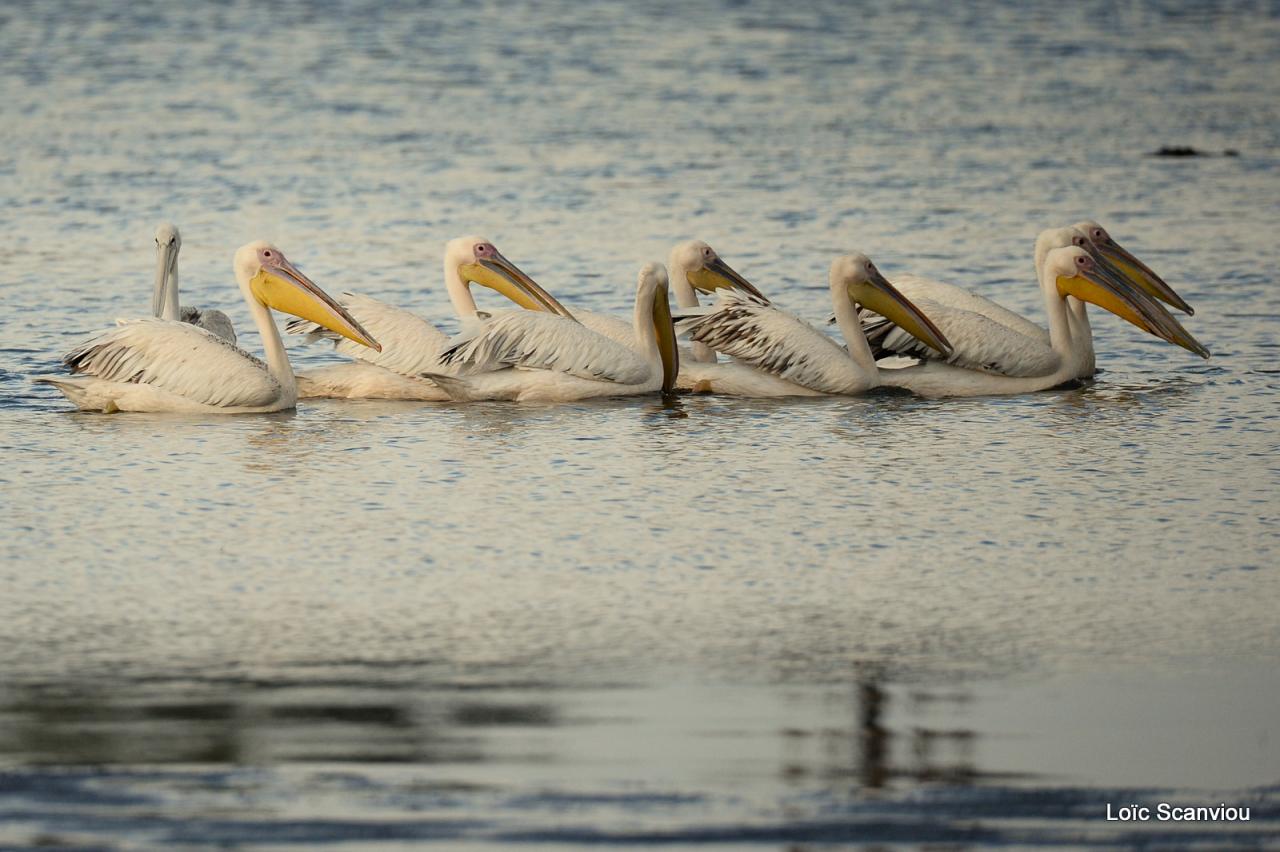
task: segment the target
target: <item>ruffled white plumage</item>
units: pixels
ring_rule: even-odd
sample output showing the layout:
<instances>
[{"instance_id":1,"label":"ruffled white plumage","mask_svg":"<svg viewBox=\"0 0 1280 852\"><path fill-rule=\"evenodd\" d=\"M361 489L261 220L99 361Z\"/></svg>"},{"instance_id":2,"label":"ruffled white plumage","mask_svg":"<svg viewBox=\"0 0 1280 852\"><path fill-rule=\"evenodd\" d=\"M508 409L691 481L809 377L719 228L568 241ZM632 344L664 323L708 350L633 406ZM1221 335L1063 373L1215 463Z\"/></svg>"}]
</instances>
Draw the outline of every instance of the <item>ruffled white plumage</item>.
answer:
<instances>
[{"instance_id":1,"label":"ruffled white plumage","mask_svg":"<svg viewBox=\"0 0 1280 852\"><path fill-rule=\"evenodd\" d=\"M859 316L864 332L876 358L898 355L1011 377L1030 377L1047 375L1058 368L1062 360L1046 339L1024 335L985 315L937 303L924 297L911 299L939 328L954 347L949 357L942 355L881 316L868 311L861 311Z\"/></svg>"},{"instance_id":2,"label":"ruffled white plumage","mask_svg":"<svg viewBox=\"0 0 1280 852\"><path fill-rule=\"evenodd\" d=\"M174 397L175 408L204 406L222 409L260 409L277 403L282 397L282 387L270 374L265 363L207 330L191 324L155 318L121 320L117 326L97 334L68 353L62 361L77 378L45 377L43 382L71 388L80 396L109 399L115 407L128 411L130 397L145 389Z\"/></svg>"},{"instance_id":3,"label":"ruffled white plumage","mask_svg":"<svg viewBox=\"0 0 1280 852\"><path fill-rule=\"evenodd\" d=\"M894 275L894 286L914 303L926 301L949 308L967 311L978 314L1026 337L1042 340L1047 344L1049 340L1048 330L997 303L990 299L958 286L911 274Z\"/></svg>"},{"instance_id":4,"label":"ruffled white plumage","mask_svg":"<svg viewBox=\"0 0 1280 852\"><path fill-rule=\"evenodd\" d=\"M341 355L406 376L415 377L428 370L438 370L440 354L449 346L449 337L419 315L369 296L344 292L338 302L383 345L381 353L360 345L306 320L294 319L287 322L286 331L291 334L305 334L311 339L328 339L334 341L334 350Z\"/></svg>"},{"instance_id":5,"label":"ruffled white plumage","mask_svg":"<svg viewBox=\"0 0 1280 852\"><path fill-rule=\"evenodd\" d=\"M651 375L651 367L647 360L634 349L589 329L577 321L556 315L521 311L496 315L469 336L465 336L447 350L441 359L441 364L461 368L469 373L493 371L508 367L545 370L591 380L627 385L644 383Z\"/></svg>"},{"instance_id":6,"label":"ruffled white plumage","mask_svg":"<svg viewBox=\"0 0 1280 852\"><path fill-rule=\"evenodd\" d=\"M439 357L450 344L450 338L425 319L412 312L363 294L343 293L340 303L384 346L381 352L360 346L309 321L296 319L289 322L285 329L292 334L305 334L309 340L327 339L333 341L335 352L355 360L350 362L311 369L297 376L300 398L371 398L437 401L449 400L449 395L421 374L428 372L449 372L439 364Z\"/></svg>"},{"instance_id":7,"label":"ruffled white plumage","mask_svg":"<svg viewBox=\"0 0 1280 852\"><path fill-rule=\"evenodd\" d=\"M633 348L637 345L634 330L632 323L619 317L608 314L574 309L573 314L575 319L583 326L591 331L604 336L622 345Z\"/></svg>"},{"instance_id":8,"label":"ruffled white plumage","mask_svg":"<svg viewBox=\"0 0 1280 852\"><path fill-rule=\"evenodd\" d=\"M616 316L594 312L575 310L574 317L585 327L630 348L638 350L640 345L636 338L632 324ZM698 384L708 370L720 366L714 361L715 353L706 349L711 362L699 361L696 348L681 346L679 350L680 368L676 384L677 388L688 390L700 388ZM704 309L678 309L680 313L687 316Z\"/></svg>"},{"instance_id":9,"label":"ruffled white plumage","mask_svg":"<svg viewBox=\"0 0 1280 852\"><path fill-rule=\"evenodd\" d=\"M839 394L861 389L867 384L861 371L845 350L823 332L801 319L746 294L730 291L723 293L714 309L707 315L680 323L677 329L689 332L693 339L758 370L810 391L829 394ZM715 364L702 371L714 374Z\"/></svg>"},{"instance_id":10,"label":"ruffled white plumage","mask_svg":"<svg viewBox=\"0 0 1280 852\"><path fill-rule=\"evenodd\" d=\"M858 316L876 359L897 355L1010 377L1034 377L1048 375L1059 367L1062 359L1052 348L1047 330L987 298L957 286L914 275L895 276L894 284L904 295L923 310L953 345L948 357L930 348L880 315L863 309Z\"/></svg>"}]
</instances>

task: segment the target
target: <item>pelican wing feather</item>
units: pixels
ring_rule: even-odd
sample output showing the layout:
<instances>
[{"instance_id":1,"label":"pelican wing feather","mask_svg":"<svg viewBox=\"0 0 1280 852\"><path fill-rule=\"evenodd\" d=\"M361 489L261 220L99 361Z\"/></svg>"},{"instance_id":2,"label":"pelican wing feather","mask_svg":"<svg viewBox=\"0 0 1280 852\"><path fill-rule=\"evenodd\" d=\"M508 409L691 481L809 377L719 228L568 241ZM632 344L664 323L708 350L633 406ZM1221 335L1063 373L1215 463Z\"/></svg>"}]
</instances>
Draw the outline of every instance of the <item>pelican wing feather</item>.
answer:
<instances>
[{"instance_id":1,"label":"pelican wing feather","mask_svg":"<svg viewBox=\"0 0 1280 852\"><path fill-rule=\"evenodd\" d=\"M490 320L450 346L439 359L441 363L480 372L512 367L560 372L586 379L638 385L648 380L651 368L644 358L631 348L587 328L576 320L552 314L526 311L496 313ZM440 373L437 366L431 373Z\"/></svg>"},{"instance_id":2,"label":"pelican wing feather","mask_svg":"<svg viewBox=\"0 0 1280 852\"><path fill-rule=\"evenodd\" d=\"M278 399L282 391L278 382L269 374L265 363L205 329L191 324L154 318L121 321L114 327L95 335L64 356L63 363L73 372L112 382L146 384L203 404L220 407L252 407L268 405Z\"/></svg>"},{"instance_id":3,"label":"pelican wing feather","mask_svg":"<svg viewBox=\"0 0 1280 852\"><path fill-rule=\"evenodd\" d=\"M964 288L916 275L903 274L894 276L893 281L895 287L914 303L927 301L950 308L963 310L978 314L1026 337L1041 340L1048 345L1050 335L1046 329L1010 310L992 300Z\"/></svg>"},{"instance_id":4,"label":"pelican wing feather","mask_svg":"<svg viewBox=\"0 0 1280 852\"><path fill-rule=\"evenodd\" d=\"M692 339L757 369L818 392L834 394L843 393L857 380L856 369L846 351L823 332L797 317L749 295L728 291L722 295L714 310L708 314L680 323L679 329L690 333Z\"/></svg>"},{"instance_id":5,"label":"pelican wing feather","mask_svg":"<svg viewBox=\"0 0 1280 852\"><path fill-rule=\"evenodd\" d=\"M636 344L634 329L632 323L612 315L575 309L573 313L575 319L588 329L623 345L634 348Z\"/></svg>"},{"instance_id":6,"label":"pelican wing feather","mask_svg":"<svg viewBox=\"0 0 1280 852\"><path fill-rule=\"evenodd\" d=\"M333 340L336 352L350 358L375 365L407 377L416 378L426 371L439 372L439 356L449 343L449 338L428 321L411 312L366 295L344 293L339 302L382 346L382 352L358 344L307 320L294 319L287 322L286 329L289 334L306 334L309 340L326 339Z\"/></svg>"},{"instance_id":7,"label":"pelican wing feather","mask_svg":"<svg viewBox=\"0 0 1280 852\"><path fill-rule=\"evenodd\" d=\"M945 358L887 319L866 309L859 310L859 319L874 357L878 359L895 355L930 361L938 361L962 368L1011 377L1036 377L1050 374L1060 366L1060 358L1045 338L1027 336L986 315L938 303L921 297L914 302L937 326L952 345L952 353Z\"/></svg>"}]
</instances>

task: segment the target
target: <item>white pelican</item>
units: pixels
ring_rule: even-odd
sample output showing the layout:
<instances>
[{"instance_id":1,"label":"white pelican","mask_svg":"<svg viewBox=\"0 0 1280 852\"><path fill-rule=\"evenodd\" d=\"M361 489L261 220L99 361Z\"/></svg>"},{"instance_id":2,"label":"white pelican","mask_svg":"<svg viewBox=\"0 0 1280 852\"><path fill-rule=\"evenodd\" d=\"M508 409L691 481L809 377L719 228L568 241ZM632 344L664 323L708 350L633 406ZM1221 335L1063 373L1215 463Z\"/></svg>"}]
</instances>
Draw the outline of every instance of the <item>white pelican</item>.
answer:
<instances>
[{"instance_id":1,"label":"white pelican","mask_svg":"<svg viewBox=\"0 0 1280 852\"><path fill-rule=\"evenodd\" d=\"M956 286L913 275L903 275L895 282L907 296L918 303L947 335L954 348L946 362L956 366L1013 377L1031 377L1051 375L1059 369L1062 357L1045 329L990 300ZM1039 281L1046 256L1053 250L1075 245L1087 251L1118 288L1130 291L1146 307L1156 335L1208 358L1208 353L1168 312L1133 289L1137 286L1153 294L1167 292L1169 298L1180 300L1168 285L1113 241L1109 253L1103 253L1084 230L1074 226L1045 230L1037 237L1034 254L1036 274ZM884 319L864 312L862 322L877 359L893 354L936 361L938 356ZM1084 301L1068 296L1068 359L1075 365L1073 378L1087 378L1095 373L1095 361L1091 330ZM1112 266L1111 256L1126 260L1123 268Z\"/></svg>"},{"instance_id":2,"label":"white pelican","mask_svg":"<svg viewBox=\"0 0 1280 852\"><path fill-rule=\"evenodd\" d=\"M726 263L712 247L698 239L677 244L671 249L668 259L669 287L679 309L699 308L698 292L710 295L721 289L735 289L767 302L758 289ZM635 346L633 323L611 315L575 309L572 315L589 329L628 346ZM681 350L680 359L682 367L691 362L716 363L716 353L704 344L695 342L690 347Z\"/></svg>"},{"instance_id":3,"label":"white pelican","mask_svg":"<svg viewBox=\"0 0 1280 852\"><path fill-rule=\"evenodd\" d=\"M1194 315L1194 309L1159 276L1138 258L1119 245L1101 225L1091 220L1083 220L1072 227L1088 241L1082 243L1078 234L1074 243L1088 249L1096 260L1105 260L1118 269L1128 281L1145 291L1149 295L1189 315ZM1090 378L1096 373L1096 361L1090 324L1085 303L1071 297L1068 301L1070 312L1069 323L1074 343L1078 348L1079 366L1076 378ZM1192 350L1206 358L1210 353L1203 346Z\"/></svg>"},{"instance_id":4,"label":"white pelican","mask_svg":"<svg viewBox=\"0 0 1280 852\"><path fill-rule=\"evenodd\" d=\"M155 279L153 287L152 315L168 320L178 320L204 328L217 336L233 344L237 341L233 325L226 314L215 309L199 309L187 306L180 306L177 263L181 242L180 234L176 226L170 223L164 223L157 227L155 238L157 255Z\"/></svg>"},{"instance_id":5,"label":"white pelican","mask_svg":"<svg viewBox=\"0 0 1280 852\"><path fill-rule=\"evenodd\" d=\"M672 390L680 364L668 299L668 276L662 264L648 264L639 271L632 328L634 345L624 344L595 332L571 318L527 311L506 312L490 321L475 336L454 345L442 356L443 365L460 368L456 375L430 375L456 400L569 401L600 397L633 395Z\"/></svg>"},{"instance_id":6,"label":"white pelican","mask_svg":"<svg viewBox=\"0 0 1280 852\"><path fill-rule=\"evenodd\" d=\"M732 289L749 295L764 305L770 301L753 285L726 263L712 247L699 239L676 244L669 253L670 288L678 306L686 316L699 307L698 293L712 294L720 290ZM717 353L704 343L693 341L689 347L681 347L679 357L680 368L675 387L700 392L710 392L717 381L726 393L734 393L734 387L727 384L740 372L729 365L717 363ZM574 316L588 328L632 348L637 347L632 324L614 316L575 309Z\"/></svg>"},{"instance_id":7,"label":"white pelican","mask_svg":"<svg viewBox=\"0 0 1280 852\"><path fill-rule=\"evenodd\" d=\"M829 283L836 321L848 345L846 350L821 331L793 315L746 294L728 290L711 312L680 324L680 329L691 333L692 338L736 359L731 363L699 365L707 371L704 378L713 392L749 396L810 396L860 393L880 385L884 371L879 370L858 320L858 305L877 311L940 352L947 353L951 347L943 333L886 279L864 254L837 256L830 266Z\"/></svg>"},{"instance_id":8,"label":"white pelican","mask_svg":"<svg viewBox=\"0 0 1280 852\"><path fill-rule=\"evenodd\" d=\"M1157 274L1130 252L1119 245L1101 225L1092 220L1083 220L1072 227L1084 233L1101 255L1120 268L1127 278L1152 296L1188 315L1194 315L1194 309Z\"/></svg>"},{"instance_id":9,"label":"white pelican","mask_svg":"<svg viewBox=\"0 0 1280 852\"><path fill-rule=\"evenodd\" d=\"M54 385L81 409L106 412L127 411L207 413L270 412L293 408L298 393L284 344L270 312L272 308L313 321L364 346L378 348L378 343L341 307L267 242L257 241L239 248L234 258L234 273L266 350L266 363L202 328L177 321L153 318L123 321L116 327L98 334L68 353L62 361L79 377L42 377L35 381Z\"/></svg>"},{"instance_id":10,"label":"white pelican","mask_svg":"<svg viewBox=\"0 0 1280 852\"><path fill-rule=\"evenodd\" d=\"M884 385L906 388L924 396L945 397L1024 393L1052 388L1075 379L1080 369L1079 349L1073 344L1068 297L1093 303L1158 336L1191 348L1195 341L1182 330L1185 339L1177 339L1180 327L1156 301L1112 272L1083 247L1072 245L1047 251L1040 265L1040 281L1049 320L1049 355L1053 360L1052 370L1038 375L1014 375L996 370L1000 363L1017 363L1017 352L1032 353L1030 337L1023 337L1022 350L1012 345L1015 333L983 315L922 301L922 308L930 313L949 336L957 329L979 339L984 334L1007 345L993 349L993 361L976 370L937 358L916 366L880 371Z\"/></svg>"},{"instance_id":11,"label":"white pelican","mask_svg":"<svg viewBox=\"0 0 1280 852\"><path fill-rule=\"evenodd\" d=\"M448 394L422 374L446 372L438 358L450 345L450 337L416 314L365 295L344 293L341 304L383 344L380 352L355 345L316 324L298 320L287 323L287 332L334 340L337 353L356 359L355 362L322 367L298 376L301 397L362 398L417 400L449 400ZM446 244L443 263L445 285L451 304L465 331L491 317L479 313L468 284L475 282L495 290L522 307L532 311L548 311L569 318L569 312L482 236L456 238Z\"/></svg>"}]
</instances>

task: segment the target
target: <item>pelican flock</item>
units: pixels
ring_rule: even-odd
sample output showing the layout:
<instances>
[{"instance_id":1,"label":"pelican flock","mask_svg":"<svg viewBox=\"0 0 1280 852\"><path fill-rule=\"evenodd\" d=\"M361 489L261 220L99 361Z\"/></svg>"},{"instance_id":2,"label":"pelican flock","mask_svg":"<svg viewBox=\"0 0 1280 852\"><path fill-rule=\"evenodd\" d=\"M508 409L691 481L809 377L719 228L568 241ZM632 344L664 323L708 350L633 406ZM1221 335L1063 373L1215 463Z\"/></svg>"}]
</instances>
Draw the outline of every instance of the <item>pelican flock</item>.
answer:
<instances>
[{"instance_id":1,"label":"pelican flock","mask_svg":"<svg viewBox=\"0 0 1280 852\"><path fill-rule=\"evenodd\" d=\"M459 330L452 336L416 314L370 295L347 292L335 301L269 243L257 240L234 252L232 271L265 348L265 362L238 347L231 320L223 312L180 306L177 262L182 240L176 226L164 223L155 231L156 264L151 317L123 320L78 345L62 359L70 376L37 376L86 411L266 413L294 407L299 398L552 402L681 391L752 397L850 395L887 385L927 397L1021 394L1058 387L1096 374L1096 357L1087 305L1099 308L1166 342L1207 358L1209 353L1168 310L1195 313L1167 282L1092 219L1039 233L1033 263L1047 323L1043 326L961 286L896 271L891 283L865 254L851 253L834 258L827 274L834 318L841 340L777 306L706 243L695 239L674 245L665 265L651 262L639 269L631 320L564 305L482 236L449 240L443 254L443 285ZM286 330L310 341L329 340L343 361L295 375L271 311L292 315ZM511 310L481 311L471 290L477 283L515 304ZM700 304L699 294L715 297L711 305Z\"/></svg>"},{"instance_id":2,"label":"pelican flock","mask_svg":"<svg viewBox=\"0 0 1280 852\"><path fill-rule=\"evenodd\" d=\"M922 364L884 372L883 383L933 397L1027 393L1056 387L1077 378L1081 370L1081 348L1071 329L1069 299L1096 304L1157 336L1165 338L1165 320L1176 323L1153 300L1132 290L1082 247L1071 245L1048 250L1039 264L1040 284L1049 321L1048 344L1029 335L1021 335L980 313L926 304L944 330L949 328L970 346L962 356L957 349L940 359L927 357Z\"/></svg>"},{"instance_id":3,"label":"pelican flock","mask_svg":"<svg viewBox=\"0 0 1280 852\"><path fill-rule=\"evenodd\" d=\"M291 334L304 334L311 340L331 338L338 353L354 360L349 363L322 368L298 377L301 397L368 398L437 401L451 398L425 374L448 372L440 357L450 345L450 337L416 314L366 295L345 293L341 304L384 343L380 352L348 341L345 336L314 322L294 319L286 327ZM470 289L472 282L494 290L528 311L549 312L565 317L570 316L567 310L513 263L506 259L488 239L474 235L451 240L444 249L443 280L455 317L472 333L495 318L494 314L481 315Z\"/></svg>"},{"instance_id":4,"label":"pelican flock","mask_svg":"<svg viewBox=\"0 0 1280 852\"><path fill-rule=\"evenodd\" d=\"M633 395L674 389L679 360L668 297L668 276L661 264L648 264L640 270L631 333L626 343L592 330L572 317L532 312L508 312L471 335L464 332L463 339L442 354L441 364L458 368L454 374L434 373L429 376L455 400L571 401L596 397Z\"/></svg>"},{"instance_id":5,"label":"pelican flock","mask_svg":"<svg viewBox=\"0 0 1280 852\"><path fill-rule=\"evenodd\" d=\"M1080 225L1043 231L1035 241L1034 266L1049 323L1048 330L992 301L960 287L917 276L897 278L900 289L923 308L954 344L947 354L927 351L915 338L882 315L865 310L860 318L877 358L896 354L935 363L934 370L912 368L890 374L885 383L931 395L951 396L1014 393L1053 387L1070 380L1091 377L1096 371L1092 333L1085 304L1095 304L1131 322L1154 335L1205 357L1209 354L1155 299L1181 300L1166 283L1113 241L1109 258ZM1090 277L1063 287L1046 278L1045 267L1052 252L1072 247L1091 257ZM939 363L960 369L948 374ZM1008 382L1004 379L1035 379L1031 382ZM1082 223L1096 231L1102 230L1093 223Z\"/></svg>"},{"instance_id":6,"label":"pelican flock","mask_svg":"<svg viewBox=\"0 0 1280 852\"><path fill-rule=\"evenodd\" d=\"M36 381L53 385L81 409L107 412L263 413L293 408L297 400L297 385L283 342L270 311L274 309L308 319L363 346L379 349L379 345L350 314L300 271L276 247L262 240L242 246L234 255L233 272L265 347L266 363L206 329L174 319L152 317L118 321L118 325L83 342L62 359L73 377L39 377Z\"/></svg>"},{"instance_id":7,"label":"pelican flock","mask_svg":"<svg viewBox=\"0 0 1280 852\"><path fill-rule=\"evenodd\" d=\"M756 397L859 394L882 384L881 374L858 319L858 305L878 311L928 347L944 355L951 351L950 343L929 318L896 289L864 254L853 254L836 258L830 266L829 281L835 318L846 344L844 349L823 332L798 317L776 308L759 296L735 292L726 293L712 312L682 324L696 342L733 357L735 362L698 364L695 383L707 391Z\"/></svg>"}]
</instances>

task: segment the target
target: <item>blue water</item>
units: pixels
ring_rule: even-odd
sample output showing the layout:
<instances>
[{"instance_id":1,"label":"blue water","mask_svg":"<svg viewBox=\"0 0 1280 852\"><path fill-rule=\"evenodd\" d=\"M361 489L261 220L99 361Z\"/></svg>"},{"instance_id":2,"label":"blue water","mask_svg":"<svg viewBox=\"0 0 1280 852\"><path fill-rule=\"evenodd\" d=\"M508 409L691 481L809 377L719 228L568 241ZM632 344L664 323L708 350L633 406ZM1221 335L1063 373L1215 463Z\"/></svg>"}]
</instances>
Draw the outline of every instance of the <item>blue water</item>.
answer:
<instances>
[{"instance_id":1,"label":"blue water","mask_svg":"<svg viewBox=\"0 0 1280 852\"><path fill-rule=\"evenodd\" d=\"M0 719L0 848L283 849L511 848L873 848L992 845L1265 847L1280 823L1277 525L1276 221L1280 221L1280 7L1265 3L1053 5L628 3L171 5L140 3L0 5ZM1036 232L1091 216L1163 274L1198 310L1186 326L1215 353L1207 363L1107 316L1094 319L1101 375L1089 385L1017 398L927 401L893 393L832 400L637 399L559 406L305 402L292 414L218 419L76 415L54 390L29 383L85 334L148 309L154 225L167 218L183 227L183 301L228 311L250 350L259 347L230 276L230 254L249 238L273 239L327 291L360 290L450 324L438 257L447 238L480 232L570 306L625 312L638 268L680 240L701 237L784 307L822 320L831 255L864 250L889 277L903 270L961 282L1029 316L1042 317L1030 262ZM1250 805L1250 823L1108 824L1108 802ZM332 354L290 339L295 366L328 363ZM1150 157L1164 145L1192 145L1211 157Z\"/></svg>"}]
</instances>

